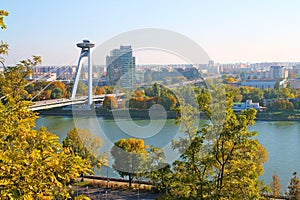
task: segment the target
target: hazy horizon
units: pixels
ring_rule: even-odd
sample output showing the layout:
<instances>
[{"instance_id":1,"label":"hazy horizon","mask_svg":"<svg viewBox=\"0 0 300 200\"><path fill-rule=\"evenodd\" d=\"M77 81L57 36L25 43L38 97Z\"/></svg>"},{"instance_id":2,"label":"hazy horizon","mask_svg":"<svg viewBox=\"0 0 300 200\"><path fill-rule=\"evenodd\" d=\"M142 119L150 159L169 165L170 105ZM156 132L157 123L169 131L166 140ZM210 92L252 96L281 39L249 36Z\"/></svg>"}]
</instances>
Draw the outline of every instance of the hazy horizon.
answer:
<instances>
[{"instance_id":1,"label":"hazy horizon","mask_svg":"<svg viewBox=\"0 0 300 200\"><path fill-rule=\"evenodd\" d=\"M145 28L154 28L171 30L184 35L199 44L216 63L244 63L249 62L253 63L264 62L300 62L300 42L299 38L300 32L300 15L298 11L300 7L300 1L294 0L237 1L233 0L221 1L214 0L210 1L199 1L193 0L187 1L169 0L163 1L155 0L150 2L134 0L130 1L111 1L103 2L95 0L81 1L77 0L51 1L40 1L29 0L25 1L5 1L0 3L1 9L7 10L10 14L5 19L7 30L1 30L1 40L9 43L10 47L9 54L6 58L6 65L12 65L23 59L28 58L32 55L42 55L43 65L61 65L76 64L80 50L75 45L83 39L89 39L98 46L114 36L128 31ZM169 63L177 63L170 60ZM155 62L163 62L159 60Z\"/></svg>"}]
</instances>

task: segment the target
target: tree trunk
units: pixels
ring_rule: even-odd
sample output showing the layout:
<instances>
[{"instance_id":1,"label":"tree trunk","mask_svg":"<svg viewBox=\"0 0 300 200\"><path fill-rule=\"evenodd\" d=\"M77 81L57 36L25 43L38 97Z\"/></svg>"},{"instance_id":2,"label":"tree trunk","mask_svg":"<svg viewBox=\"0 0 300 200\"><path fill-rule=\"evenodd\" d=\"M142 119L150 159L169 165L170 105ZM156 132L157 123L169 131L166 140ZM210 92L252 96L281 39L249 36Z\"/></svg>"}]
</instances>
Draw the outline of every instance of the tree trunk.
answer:
<instances>
[{"instance_id":1,"label":"tree trunk","mask_svg":"<svg viewBox=\"0 0 300 200\"><path fill-rule=\"evenodd\" d=\"M131 174L129 176L129 188L133 187L132 186L132 182L133 178Z\"/></svg>"}]
</instances>

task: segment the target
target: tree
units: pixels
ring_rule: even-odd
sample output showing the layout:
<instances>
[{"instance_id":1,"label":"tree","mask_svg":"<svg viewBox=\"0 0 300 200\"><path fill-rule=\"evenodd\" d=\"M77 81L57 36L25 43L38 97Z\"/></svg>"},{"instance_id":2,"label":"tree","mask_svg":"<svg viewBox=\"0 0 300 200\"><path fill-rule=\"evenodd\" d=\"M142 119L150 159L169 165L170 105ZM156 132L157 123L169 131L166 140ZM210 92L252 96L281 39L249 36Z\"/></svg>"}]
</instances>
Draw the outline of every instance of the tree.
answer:
<instances>
[{"instance_id":1,"label":"tree","mask_svg":"<svg viewBox=\"0 0 300 200\"><path fill-rule=\"evenodd\" d=\"M280 183L280 180L276 172L275 171L272 177L272 181L270 185L272 191L272 195L275 197L279 197L281 195L281 191L282 187Z\"/></svg>"},{"instance_id":2,"label":"tree","mask_svg":"<svg viewBox=\"0 0 300 200\"><path fill-rule=\"evenodd\" d=\"M69 197L69 190L67 186L71 179L77 178L80 173L89 173L89 165L83 161L80 157L73 154L67 149L64 148L60 145L58 136L51 133L45 128L38 130L34 130L35 124L36 114L27 110L28 103L25 101L9 101L4 105L0 103L0 124L1 122L0 132L0 199L33 199L58 198Z\"/></svg>"},{"instance_id":3,"label":"tree","mask_svg":"<svg viewBox=\"0 0 300 200\"><path fill-rule=\"evenodd\" d=\"M146 149L150 147L146 145L145 145L143 140L141 139L129 138L128 140L124 139L122 139L116 142L115 143L111 150L111 154L114 159L114 162L112 166L115 170L117 170L121 177L123 177L128 176L129 182L129 187L133 186L132 185L132 181L135 177L139 177L140 176L144 173L149 169L149 153Z\"/></svg>"},{"instance_id":4,"label":"tree","mask_svg":"<svg viewBox=\"0 0 300 200\"><path fill-rule=\"evenodd\" d=\"M63 93L61 89L59 88L54 88L56 89L52 90L50 97L52 99L58 99L62 98Z\"/></svg>"},{"instance_id":5,"label":"tree","mask_svg":"<svg viewBox=\"0 0 300 200\"><path fill-rule=\"evenodd\" d=\"M79 96L86 96L88 93L88 86L82 82L78 82L77 90L76 94Z\"/></svg>"},{"instance_id":6,"label":"tree","mask_svg":"<svg viewBox=\"0 0 300 200\"><path fill-rule=\"evenodd\" d=\"M91 134L88 130L84 130L75 128L68 132L67 136L63 141L63 147L68 149L77 156L79 156L83 159L88 161L92 166L97 166L99 170L103 165L107 165L107 157L105 153L101 153L101 148L103 143L101 138L97 137L98 136Z\"/></svg>"},{"instance_id":7,"label":"tree","mask_svg":"<svg viewBox=\"0 0 300 200\"><path fill-rule=\"evenodd\" d=\"M146 177L150 179L152 183L152 184L158 191L162 192L166 192L167 190L167 185L170 184L171 176L171 168L170 164L166 163L165 162L165 155L163 149L153 146L151 146L150 151L149 149L151 167L149 171L148 173L147 171Z\"/></svg>"},{"instance_id":8,"label":"tree","mask_svg":"<svg viewBox=\"0 0 300 200\"><path fill-rule=\"evenodd\" d=\"M8 12L4 10L0 10L0 26L3 30L4 28L5 30L6 26L4 22L4 17L9 15L9 13Z\"/></svg>"},{"instance_id":9,"label":"tree","mask_svg":"<svg viewBox=\"0 0 300 200\"><path fill-rule=\"evenodd\" d=\"M26 101L28 94L25 88L28 81L24 78L30 74L30 66L35 65L41 62L40 57L34 56L32 60L22 60L18 66L6 68L3 73L0 73L0 93L5 103L0 102L0 195L0 199L62 199L70 197L68 185L71 179L78 177L80 173L89 173L89 165L82 160L79 156L76 156L66 149L62 148L56 135L51 133L44 127L38 130L34 129L37 116L34 112L27 110L31 102ZM1 27L3 27L3 18L0 18ZM0 10L0 17L4 15Z\"/></svg>"},{"instance_id":10,"label":"tree","mask_svg":"<svg viewBox=\"0 0 300 200\"><path fill-rule=\"evenodd\" d=\"M267 99L271 99L279 97L278 96L278 91L274 89L269 88L265 90L264 93L264 98Z\"/></svg>"},{"instance_id":11,"label":"tree","mask_svg":"<svg viewBox=\"0 0 300 200\"><path fill-rule=\"evenodd\" d=\"M52 91L56 89L56 88L61 90L60 98L65 97L69 97L67 93L66 86L63 82L59 81L54 81L56 82L51 82L50 86L46 89L48 90L52 90Z\"/></svg>"},{"instance_id":12,"label":"tree","mask_svg":"<svg viewBox=\"0 0 300 200\"><path fill-rule=\"evenodd\" d=\"M294 200L299 200L300 198L300 183L299 179L297 175L297 172L294 172L293 175L292 179L290 181L290 185L289 183L288 190L287 194L289 198L289 199Z\"/></svg>"},{"instance_id":13,"label":"tree","mask_svg":"<svg viewBox=\"0 0 300 200\"><path fill-rule=\"evenodd\" d=\"M276 90L279 90L280 86L280 82L278 81L277 81L274 86L275 91Z\"/></svg>"},{"instance_id":14,"label":"tree","mask_svg":"<svg viewBox=\"0 0 300 200\"><path fill-rule=\"evenodd\" d=\"M2 41L1 40L0 49L0 55L6 55L8 54L9 45L6 43ZM6 68L4 63L5 61L5 59L1 56L0 57L0 62L4 68L4 69ZM1 9L0 11L1 13Z\"/></svg>"},{"instance_id":15,"label":"tree","mask_svg":"<svg viewBox=\"0 0 300 200\"><path fill-rule=\"evenodd\" d=\"M270 109L276 111L293 111L294 109L294 104L288 100L281 99L277 99L274 103L271 104Z\"/></svg>"},{"instance_id":16,"label":"tree","mask_svg":"<svg viewBox=\"0 0 300 200\"><path fill-rule=\"evenodd\" d=\"M103 109L108 109L110 110L118 108L118 104L117 99L113 96L106 96L103 102Z\"/></svg>"},{"instance_id":17,"label":"tree","mask_svg":"<svg viewBox=\"0 0 300 200\"><path fill-rule=\"evenodd\" d=\"M97 86L96 85L95 92L94 91L95 95L100 95L105 94L105 89L103 87Z\"/></svg>"},{"instance_id":18,"label":"tree","mask_svg":"<svg viewBox=\"0 0 300 200\"><path fill-rule=\"evenodd\" d=\"M28 77L31 73L31 66L34 66L41 63L41 57L39 56L33 56L33 58L32 59L22 60L17 66L11 67L7 67L4 71L4 72L0 74L0 92L1 96L6 96L8 101L15 101L15 102L29 98L28 92L26 90L26 86L29 82L24 78Z\"/></svg>"},{"instance_id":19,"label":"tree","mask_svg":"<svg viewBox=\"0 0 300 200\"><path fill-rule=\"evenodd\" d=\"M248 131L248 126L253 125L257 110L251 109L244 111L237 115L232 111L233 98L231 94L226 94L227 100L222 99L220 95L224 93L221 88L216 88L213 95L215 99L210 98L210 95L201 94L198 98L200 110L205 112L211 123L205 125L199 130L195 121L198 114L194 107L187 105L181 107L182 112L188 113L181 118L181 125L186 136L174 142L172 147L181 153L181 158L173 163L173 170L166 194L167 198L188 199L256 199L260 198L260 183L258 178L263 172L263 164L267 158L265 149L255 138L258 132L252 132ZM224 119L224 123L219 123L220 119ZM225 111L220 107L225 104Z\"/></svg>"}]
</instances>

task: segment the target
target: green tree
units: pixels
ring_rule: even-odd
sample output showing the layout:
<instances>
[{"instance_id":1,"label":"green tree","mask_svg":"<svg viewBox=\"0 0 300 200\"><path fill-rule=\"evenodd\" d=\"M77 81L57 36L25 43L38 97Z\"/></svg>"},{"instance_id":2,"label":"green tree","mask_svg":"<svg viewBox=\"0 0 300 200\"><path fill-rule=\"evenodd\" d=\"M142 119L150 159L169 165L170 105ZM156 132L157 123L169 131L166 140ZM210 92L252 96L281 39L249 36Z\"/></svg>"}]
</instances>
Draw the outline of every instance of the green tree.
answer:
<instances>
[{"instance_id":1,"label":"green tree","mask_svg":"<svg viewBox=\"0 0 300 200\"><path fill-rule=\"evenodd\" d=\"M269 109L271 110L278 111L293 111L294 109L294 105L291 101L290 103L289 100L282 99L278 99L273 103L272 103Z\"/></svg>"},{"instance_id":2,"label":"green tree","mask_svg":"<svg viewBox=\"0 0 300 200\"><path fill-rule=\"evenodd\" d=\"M81 82L78 82L77 90L76 94L79 96L86 96L88 93L88 86L85 84Z\"/></svg>"},{"instance_id":3,"label":"green tree","mask_svg":"<svg viewBox=\"0 0 300 200\"><path fill-rule=\"evenodd\" d=\"M233 98L231 94L227 94L227 101L221 98L222 90L217 88L213 95L215 99L211 98L209 94L201 94L198 98L200 110L205 112L211 123L203 125L200 131L195 123L198 114L194 107L187 105L182 107L180 111L188 113L181 117L181 125L186 136L174 142L173 147L181 153L181 157L173 165L173 170L170 183L166 194L168 198L189 199L260 199L260 183L258 178L263 172L263 164L267 158L267 154L265 149L255 138L258 132L252 132L248 131L248 127L254 124L256 112L253 108L236 115L232 110ZM225 110L222 111L222 105L226 104ZM223 115L225 115L225 119L222 124L220 119L224 119Z\"/></svg>"},{"instance_id":4,"label":"green tree","mask_svg":"<svg viewBox=\"0 0 300 200\"><path fill-rule=\"evenodd\" d=\"M278 81L277 81L274 86L275 91L276 90L279 90L280 86L280 82Z\"/></svg>"},{"instance_id":5,"label":"green tree","mask_svg":"<svg viewBox=\"0 0 300 200\"><path fill-rule=\"evenodd\" d=\"M50 97L52 99L58 99L62 98L63 93L61 89L59 88L54 88L56 89L52 90Z\"/></svg>"},{"instance_id":6,"label":"green tree","mask_svg":"<svg viewBox=\"0 0 300 200\"><path fill-rule=\"evenodd\" d=\"M150 156L150 161L149 163L151 164L149 172L147 172L146 177L150 179L154 187L160 192L166 192L167 190L167 185L170 184L171 176L171 166L167 163L165 163L165 155L163 149L153 146L152 145L149 152Z\"/></svg>"},{"instance_id":7,"label":"green tree","mask_svg":"<svg viewBox=\"0 0 300 200\"><path fill-rule=\"evenodd\" d=\"M280 180L276 172L275 171L272 177L272 181L270 185L272 191L272 195L275 197L279 197L281 195L281 191L282 187L280 183Z\"/></svg>"},{"instance_id":8,"label":"green tree","mask_svg":"<svg viewBox=\"0 0 300 200\"><path fill-rule=\"evenodd\" d=\"M274 89L269 88L265 90L264 93L264 98L267 99L271 99L279 97L278 96L278 91Z\"/></svg>"},{"instance_id":9,"label":"green tree","mask_svg":"<svg viewBox=\"0 0 300 200\"><path fill-rule=\"evenodd\" d=\"M88 161L92 166L97 166L99 170L103 165L107 165L108 162L106 153L101 151L102 143L103 145L102 139L91 133L87 130L77 129L79 128L75 128L68 132L67 136L63 141L63 147L68 149L77 156L79 156L83 159Z\"/></svg>"},{"instance_id":10,"label":"green tree","mask_svg":"<svg viewBox=\"0 0 300 200\"><path fill-rule=\"evenodd\" d=\"M292 179L290 181L290 185L289 183L287 194L289 198L289 199L294 200L299 200L300 198L300 181L297 175L297 172L294 172L293 175Z\"/></svg>"},{"instance_id":11,"label":"green tree","mask_svg":"<svg viewBox=\"0 0 300 200\"><path fill-rule=\"evenodd\" d=\"M124 139L122 139L116 142L115 143L111 150L111 154L114 159L113 168L118 171L118 172L122 178L123 177L128 176L129 182L129 187L133 186L132 185L132 180L136 177L142 176L149 167L149 153L147 150L148 146L143 143L145 142L141 139L129 138L128 140Z\"/></svg>"}]
</instances>

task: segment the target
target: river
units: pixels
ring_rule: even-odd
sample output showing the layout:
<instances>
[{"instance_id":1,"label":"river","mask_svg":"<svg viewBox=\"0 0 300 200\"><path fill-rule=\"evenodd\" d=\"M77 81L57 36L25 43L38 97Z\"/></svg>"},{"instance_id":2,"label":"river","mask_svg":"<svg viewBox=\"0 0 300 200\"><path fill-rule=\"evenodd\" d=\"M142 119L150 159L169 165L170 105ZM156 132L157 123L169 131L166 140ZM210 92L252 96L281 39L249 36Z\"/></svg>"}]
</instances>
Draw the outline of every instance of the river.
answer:
<instances>
[{"instance_id":1,"label":"river","mask_svg":"<svg viewBox=\"0 0 300 200\"><path fill-rule=\"evenodd\" d=\"M45 126L52 132L58 135L61 141L65 138L68 131L75 127L84 128L89 129L90 132L99 134L99 135L103 140L104 146L104 151L108 152L111 147L108 143L111 144L121 138L127 138L135 136L138 134L142 136L146 144L153 145L160 147L166 147L166 151L170 152L168 146L171 140L181 135L179 127L175 125L175 120L168 119L164 124L155 121L150 125L148 120L120 121L117 126L115 121L110 119L87 117L76 117L74 120L73 117L47 116L41 116L36 122L37 127ZM293 172L296 171L300 174L300 122L270 121L258 121L254 126L250 127L250 130L254 130L259 132L258 139L266 148L268 150L269 160L264 164L265 172L261 178L269 184L272 178L272 174L276 171L281 180L282 188L286 189ZM176 155L169 155L171 161L177 158ZM126 134L130 131L135 133L132 135ZM135 122L138 126L134 126ZM129 123L129 127L125 125Z\"/></svg>"}]
</instances>

